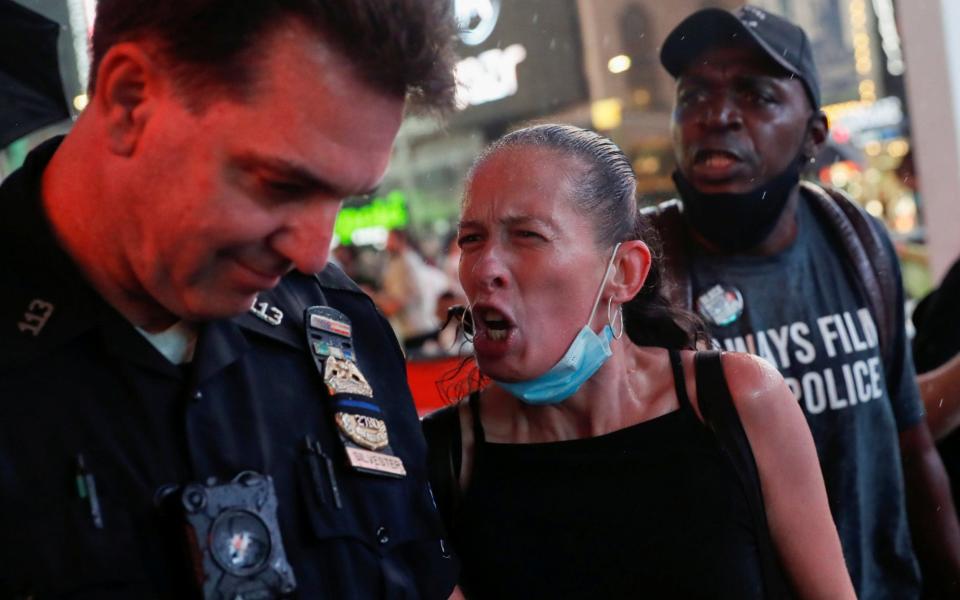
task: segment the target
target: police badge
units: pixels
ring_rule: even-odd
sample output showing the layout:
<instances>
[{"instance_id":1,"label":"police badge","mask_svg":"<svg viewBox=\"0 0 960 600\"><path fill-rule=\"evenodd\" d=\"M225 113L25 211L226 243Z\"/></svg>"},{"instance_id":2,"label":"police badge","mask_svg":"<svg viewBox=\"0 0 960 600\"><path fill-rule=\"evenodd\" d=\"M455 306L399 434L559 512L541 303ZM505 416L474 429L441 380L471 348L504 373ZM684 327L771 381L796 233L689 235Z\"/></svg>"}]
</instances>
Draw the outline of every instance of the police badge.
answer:
<instances>
[{"instance_id":1,"label":"police badge","mask_svg":"<svg viewBox=\"0 0 960 600\"><path fill-rule=\"evenodd\" d=\"M352 394L372 398L373 392L367 381L354 363L348 360L330 356L325 360L324 379L331 397L338 394Z\"/></svg>"},{"instance_id":2,"label":"police badge","mask_svg":"<svg viewBox=\"0 0 960 600\"><path fill-rule=\"evenodd\" d=\"M348 316L326 305L306 308L305 317L307 340L315 364L322 377L332 405L331 410L349 465L356 470L369 474L402 477L407 475L402 460L392 452L385 415L371 386L358 365L356 350L352 336L353 329Z\"/></svg>"},{"instance_id":3,"label":"police badge","mask_svg":"<svg viewBox=\"0 0 960 600\"><path fill-rule=\"evenodd\" d=\"M380 419L363 415L357 415L338 411L335 415L335 420L340 429L355 443L370 450L378 450L387 446L389 442L388 434L385 423Z\"/></svg>"}]
</instances>

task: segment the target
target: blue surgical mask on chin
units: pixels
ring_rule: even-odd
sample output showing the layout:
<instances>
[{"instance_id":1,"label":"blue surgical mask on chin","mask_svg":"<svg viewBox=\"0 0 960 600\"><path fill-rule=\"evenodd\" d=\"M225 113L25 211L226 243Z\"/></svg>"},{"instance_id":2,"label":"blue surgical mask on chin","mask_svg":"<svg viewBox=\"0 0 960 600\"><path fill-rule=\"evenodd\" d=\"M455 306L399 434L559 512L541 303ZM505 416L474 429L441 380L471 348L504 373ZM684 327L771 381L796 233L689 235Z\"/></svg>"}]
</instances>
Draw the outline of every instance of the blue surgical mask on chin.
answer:
<instances>
[{"instance_id":1,"label":"blue surgical mask on chin","mask_svg":"<svg viewBox=\"0 0 960 600\"><path fill-rule=\"evenodd\" d=\"M515 382L503 382L494 380L498 385L525 403L532 405L550 405L562 402L574 394L588 379L594 375L612 354L610 343L614 336L613 330L610 324L605 325L599 334L595 333L590 326L595 314L620 243L615 246L602 280L595 302L587 322L574 339L562 358L543 375L530 380Z\"/></svg>"}]
</instances>

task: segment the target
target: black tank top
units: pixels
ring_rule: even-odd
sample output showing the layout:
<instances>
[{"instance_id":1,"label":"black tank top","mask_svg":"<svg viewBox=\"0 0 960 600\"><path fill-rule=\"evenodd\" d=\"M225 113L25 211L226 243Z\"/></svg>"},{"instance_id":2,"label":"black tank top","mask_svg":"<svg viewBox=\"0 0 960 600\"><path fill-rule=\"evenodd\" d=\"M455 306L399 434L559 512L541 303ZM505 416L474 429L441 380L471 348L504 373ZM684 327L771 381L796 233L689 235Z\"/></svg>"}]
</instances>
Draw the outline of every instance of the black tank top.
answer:
<instances>
[{"instance_id":1,"label":"black tank top","mask_svg":"<svg viewBox=\"0 0 960 600\"><path fill-rule=\"evenodd\" d=\"M469 599L546 598L763 598L763 586L756 531L744 490L731 463L712 434L694 414L687 396L679 353L670 352L680 409L603 436L560 442L532 444L504 444L485 441L476 397L470 399L475 440L473 473L460 508L453 540L462 560L461 586Z\"/></svg>"}]
</instances>

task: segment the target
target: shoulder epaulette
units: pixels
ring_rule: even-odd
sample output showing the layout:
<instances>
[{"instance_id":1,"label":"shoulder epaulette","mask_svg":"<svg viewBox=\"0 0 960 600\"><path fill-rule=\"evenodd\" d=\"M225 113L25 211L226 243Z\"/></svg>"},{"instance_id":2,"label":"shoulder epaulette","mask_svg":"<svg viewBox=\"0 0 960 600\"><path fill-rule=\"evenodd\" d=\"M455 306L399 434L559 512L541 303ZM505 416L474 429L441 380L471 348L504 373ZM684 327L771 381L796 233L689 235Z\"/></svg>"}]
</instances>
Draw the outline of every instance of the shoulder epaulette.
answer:
<instances>
[{"instance_id":1,"label":"shoulder epaulette","mask_svg":"<svg viewBox=\"0 0 960 600\"><path fill-rule=\"evenodd\" d=\"M324 270L314 276L322 288L343 291L347 291L359 293L363 293L361 289L342 271L340 267L333 263L328 263Z\"/></svg>"},{"instance_id":2,"label":"shoulder epaulette","mask_svg":"<svg viewBox=\"0 0 960 600\"><path fill-rule=\"evenodd\" d=\"M57 281L38 282L35 278L20 277L21 273L9 268L0 270L5 280L4 296L0 300L0 368L14 367L26 363L67 342L93 326L94 320L90 298L85 294L78 294L74 290L60 288Z\"/></svg>"}]
</instances>

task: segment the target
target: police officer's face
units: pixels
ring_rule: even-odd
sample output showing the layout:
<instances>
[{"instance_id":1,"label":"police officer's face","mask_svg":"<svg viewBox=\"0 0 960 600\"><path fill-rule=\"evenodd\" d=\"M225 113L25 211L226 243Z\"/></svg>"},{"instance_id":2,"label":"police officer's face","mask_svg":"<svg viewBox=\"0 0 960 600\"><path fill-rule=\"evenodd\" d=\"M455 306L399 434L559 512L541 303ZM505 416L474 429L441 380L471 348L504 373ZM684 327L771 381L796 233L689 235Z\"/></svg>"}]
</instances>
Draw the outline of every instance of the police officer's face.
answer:
<instances>
[{"instance_id":1,"label":"police officer's face","mask_svg":"<svg viewBox=\"0 0 960 600\"><path fill-rule=\"evenodd\" d=\"M781 173L797 155L803 143L808 142L808 122L812 110L800 79L792 78L757 49L747 46L709 49L690 64L678 79L671 127L676 160L680 171L695 188L704 193L740 193L752 190Z\"/></svg>"},{"instance_id":2,"label":"police officer's face","mask_svg":"<svg viewBox=\"0 0 960 600\"><path fill-rule=\"evenodd\" d=\"M593 223L574 209L572 180L580 170L578 163L551 150L523 147L500 151L480 166L467 186L458 240L462 251L458 274L472 308L475 326L474 345L479 367L487 375L503 381L523 380L541 375L561 358L588 317L610 254L597 248ZM605 317L597 316L597 324Z\"/></svg>"},{"instance_id":3,"label":"police officer's face","mask_svg":"<svg viewBox=\"0 0 960 600\"><path fill-rule=\"evenodd\" d=\"M264 41L256 94L244 104L233 98L216 99L200 114L191 113L171 90L155 101L137 148L141 177L133 199L117 211L117 218L124 219L124 254L139 288L179 319L202 320L237 314L248 310L257 293L271 288L293 267L307 274L322 270L327 259L335 219L343 197L367 192L377 185L387 166L392 143L401 122L404 99L383 94L355 77L355 67L313 35L293 24Z\"/></svg>"}]
</instances>

